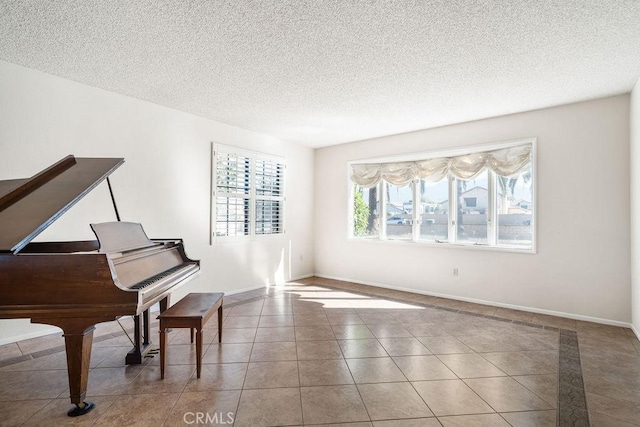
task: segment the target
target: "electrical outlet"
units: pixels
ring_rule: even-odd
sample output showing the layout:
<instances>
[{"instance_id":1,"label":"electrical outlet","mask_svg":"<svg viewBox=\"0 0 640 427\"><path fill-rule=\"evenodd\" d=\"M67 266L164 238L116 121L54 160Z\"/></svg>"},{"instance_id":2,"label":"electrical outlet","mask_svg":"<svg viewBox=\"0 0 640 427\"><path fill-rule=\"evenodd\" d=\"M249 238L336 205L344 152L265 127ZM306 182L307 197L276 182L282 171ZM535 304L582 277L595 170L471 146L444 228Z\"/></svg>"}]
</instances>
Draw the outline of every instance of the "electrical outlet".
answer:
<instances>
[{"instance_id":1,"label":"electrical outlet","mask_svg":"<svg viewBox=\"0 0 640 427\"><path fill-rule=\"evenodd\" d=\"M453 271L452 275L454 276L458 276L459 275L459 271L457 267L455 267L454 269L453 267Z\"/></svg>"}]
</instances>

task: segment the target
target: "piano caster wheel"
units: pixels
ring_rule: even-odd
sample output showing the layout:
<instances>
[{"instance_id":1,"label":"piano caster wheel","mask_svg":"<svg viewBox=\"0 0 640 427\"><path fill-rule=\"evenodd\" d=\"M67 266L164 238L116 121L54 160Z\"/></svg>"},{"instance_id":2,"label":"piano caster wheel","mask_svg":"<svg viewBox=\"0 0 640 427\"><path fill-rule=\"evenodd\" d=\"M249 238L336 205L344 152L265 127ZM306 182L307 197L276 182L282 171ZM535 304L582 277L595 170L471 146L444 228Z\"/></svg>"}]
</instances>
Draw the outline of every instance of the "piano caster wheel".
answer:
<instances>
[{"instance_id":1,"label":"piano caster wheel","mask_svg":"<svg viewBox=\"0 0 640 427\"><path fill-rule=\"evenodd\" d=\"M67 415L70 417L75 417L83 415L89 412L94 409L95 405L94 403L88 402L81 402L83 403L77 405L72 409L68 411Z\"/></svg>"}]
</instances>

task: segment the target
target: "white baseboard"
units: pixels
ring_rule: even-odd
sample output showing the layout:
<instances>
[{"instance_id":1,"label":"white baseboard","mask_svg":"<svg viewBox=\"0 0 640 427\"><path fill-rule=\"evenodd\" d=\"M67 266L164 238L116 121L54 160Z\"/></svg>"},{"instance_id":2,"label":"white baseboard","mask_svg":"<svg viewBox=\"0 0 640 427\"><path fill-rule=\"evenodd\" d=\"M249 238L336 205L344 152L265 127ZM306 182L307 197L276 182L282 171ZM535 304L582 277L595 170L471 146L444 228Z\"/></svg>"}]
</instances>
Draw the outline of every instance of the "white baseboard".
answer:
<instances>
[{"instance_id":1,"label":"white baseboard","mask_svg":"<svg viewBox=\"0 0 640 427\"><path fill-rule=\"evenodd\" d=\"M480 304L523 311L560 317L608 325L628 328L632 328L632 324L630 323L594 317L537 308L503 303L459 296L407 288L399 287L381 283L356 280L321 274L315 274L316 277L350 282L365 285L418 294ZM638 335L637 331L633 331Z\"/></svg>"},{"instance_id":2,"label":"white baseboard","mask_svg":"<svg viewBox=\"0 0 640 427\"><path fill-rule=\"evenodd\" d=\"M638 340L640 340L640 332L636 329L634 325L632 323L631 328L635 335Z\"/></svg>"},{"instance_id":3,"label":"white baseboard","mask_svg":"<svg viewBox=\"0 0 640 427\"><path fill-rule=\"evenodd\" d=\"M304 279L308 278L313 277L316 275L312 273L311 274L307 274L298 276L290 279L289 281L292 281Z\"/></svg>"}]
</instances>

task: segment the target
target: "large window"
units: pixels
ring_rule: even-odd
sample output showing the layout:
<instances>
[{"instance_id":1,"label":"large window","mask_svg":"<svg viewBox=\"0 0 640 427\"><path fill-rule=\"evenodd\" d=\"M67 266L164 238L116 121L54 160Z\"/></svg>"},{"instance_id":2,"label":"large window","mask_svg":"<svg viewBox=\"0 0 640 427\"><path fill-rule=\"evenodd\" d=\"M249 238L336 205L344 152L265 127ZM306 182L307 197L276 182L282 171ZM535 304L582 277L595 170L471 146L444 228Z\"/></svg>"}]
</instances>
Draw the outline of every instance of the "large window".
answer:
<instances>
[{"instance_id":1,"label":"large window","mask_svg":"<svg viewBox=\"0 0 640 427\"><path fill-rule=\"evenodd\" d=\"M214 169L212 186L213 190L212 217L212 239L219 241L248 238L255 235L284 234L284 176L285 164L283 159L218 144L214 146L212 162Z\"/></svg>"},{"instance_id":2,"label":"large window","mask_svg":"<svg viewBox=\"0 0 640 427\"><path fill-rule=\"evenodd\" d=\"M412 156L414 160L387 162L354 162L351 166L353 227L350 234L352 238L357 238L465 245L477 247L500 247L523 251L535 251L534 139L440 154Z\"/></svg>"}]
</instances>

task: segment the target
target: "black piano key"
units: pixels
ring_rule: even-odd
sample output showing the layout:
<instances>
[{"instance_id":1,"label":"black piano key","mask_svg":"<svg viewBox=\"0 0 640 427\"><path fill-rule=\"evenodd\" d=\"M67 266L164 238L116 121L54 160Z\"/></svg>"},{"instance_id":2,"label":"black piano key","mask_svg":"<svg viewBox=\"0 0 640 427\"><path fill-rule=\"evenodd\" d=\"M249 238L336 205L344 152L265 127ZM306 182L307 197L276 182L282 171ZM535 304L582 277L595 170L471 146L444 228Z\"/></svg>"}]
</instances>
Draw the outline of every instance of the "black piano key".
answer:
<instances>
[{"instance_id":1,"label":"black piano key","mask_svg":"<svg viewBox=\"0 0 640 427\"><path fill-rule=\"evenodd\" d=\"M165 277L170 275L186 267L192 263L184 263L179 265L178 265L171 268L155 275L142 281L137 283L129 288L137 290L142 289L160 280Z\"/></svg>"}]
</instances>

